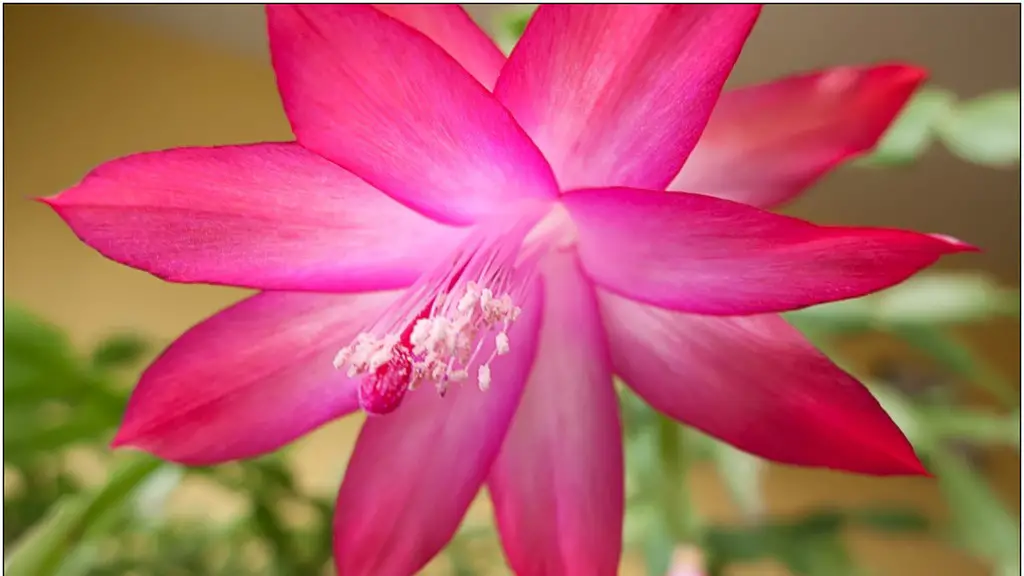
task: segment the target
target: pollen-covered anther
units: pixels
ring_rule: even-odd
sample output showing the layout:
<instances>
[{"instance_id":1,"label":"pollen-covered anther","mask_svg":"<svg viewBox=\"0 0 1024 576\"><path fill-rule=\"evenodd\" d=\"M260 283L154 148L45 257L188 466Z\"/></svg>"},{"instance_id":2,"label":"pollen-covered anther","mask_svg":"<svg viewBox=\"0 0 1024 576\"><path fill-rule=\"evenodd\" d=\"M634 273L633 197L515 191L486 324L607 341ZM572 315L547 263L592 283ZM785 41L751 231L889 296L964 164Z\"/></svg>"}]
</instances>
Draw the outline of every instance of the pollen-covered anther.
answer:
<instances>
[{"instance_id":1,"label":"pollen-covered anther","mask_svg":"<svg viewBox=\"0 0 1024 576\"><path fill-rule=\"evenodd\" d=\"M364 376L360 388L360 402L367 411L395 409L407 391L424 382L432 383L440 395L444 396L450 384L467 380L469 366L481 355L485 343L493 333L493 349L477 368L477 385L482 390L488 390L492 380L490 364L496 356L507 354L511 346L507 331L522 312L508 292L496 296L491 289L472 281L464 284L458 299L454 293L440 294L411 324L401 325L380 337L368 332L360 333L350 345L339 351L334 361L335 368L347 367L349 377Z\"/></svg>"},{"instance_id":2,"label":"pollen-covered anther","mask_svg":"<svg viewBox=\"0 0 1024 576\"><path fill-rule=\"evenodd\" d=\"M489 388L491 381L491 373L489 365L485 364L479 367L478 372L478 385L481 391L485 391Z\"/></svg>"},{"instance_id":3,"label":"pollen-covered anther","mask_svg":"<svg viewBox=\"0 0 1024 576\"><path fill-rule=\"evenodd\" d=\"M495 338L495 346L497 355L503 355L509 352L510 348L510 342L506 332L500 332Z\"/></svg>"}]
</instances>

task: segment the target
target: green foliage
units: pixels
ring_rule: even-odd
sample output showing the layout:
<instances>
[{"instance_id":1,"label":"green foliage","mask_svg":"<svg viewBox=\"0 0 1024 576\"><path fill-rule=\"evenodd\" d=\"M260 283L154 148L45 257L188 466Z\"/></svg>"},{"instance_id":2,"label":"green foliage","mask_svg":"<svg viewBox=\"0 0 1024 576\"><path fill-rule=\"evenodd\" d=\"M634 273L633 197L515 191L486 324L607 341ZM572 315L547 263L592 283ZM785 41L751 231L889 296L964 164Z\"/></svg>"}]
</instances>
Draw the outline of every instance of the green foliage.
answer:
<instances>
[{"instance_id":1,"label":"green foliage","mask_svg":"<svg viewBox=\"0 0 1024 576\"><path fill-rule=\"evenodd\" d=\"M766 462L723 442L711 440L711 458L715 465L722 481L729 491L732 499L747 519L754 520L760 518L763 512L762 494L762 478Z\"/></svg>"},{"instance_id":2,"label":"green foliage","mask_svg":"<svg viewBox=\"0 0 1024 576\"><path fill-rule=\"evenodd\" d=\"M102 487L79 495L61 498L42 521L21 538L5 560L4 574L8 576L47 576L56 574L65 559L74 549L87 533L103 516L115 509L131 496L133 489L162 465L157 459L145 457L127 460L121 463Z\"/></svg>"},{"instance_id":3,"label":"green foliage","mask_svg":"<svg viewBox=\"0 0 1024 576\"><path fill-rule=\"evenodd\" d=\"M503 6L500 10L496 21L495 40L506 54L511 53L512 49L521 37L533 14L537 7L537 4L512 4Z\"/></svg>"},{"instance_id":4,"label":"green foliage","mask_svg":"<svg viewBox=\"0 0 1024 576\"><path fill-rule=\"evenodd\" d=\"M117 334L106 339L92 352L92 365L98 369L113 369L133 366L148 350L147 342L135 334Z\"/></svg>"},{"instance_id":5,"label":"green foliage","mask_svg":"<svg viewBox=\"0 0 1024 576\"><path fill-rule=\"evenodd\" d=\"M1017 317L1019 313L1020 291L1004 288L988 276L976 273L931 271L919 274L904 282L887 290L863 297L821 305L789 313L787 317L803 329L824 329L831 333L862 331L872 329L884 330L920 327L939 327L977 322L1004 317Z\"/></svg>"},{"instance_id":6,"label":"green foliage","mask_svg":"<svg viewBox=\"0 0 1024 576\"><path fill-rule=\"evenodd\" d=\"M861 165L886 166L906 164L919 159L935 141L940 142L952 153L965 161L996 168L1011 167L1020 162L1020 91L1001 91L958 102L955 95L939 88L927 87L917 92L894 122L871 154L860 161Z\"/></svg>"},{"instance_id":7,"label":"green foliage","mask_svg":"<svg viewBox=\"0 0 1024 576\"><path fill-rule=\"evenodd\" d=\"M998 167L1012 166L1019 162L1021 141L1020 130L1020 92L1008 90L987 94L965 102L951 110L936 126L936 131L943 143L955 154L965 160L978 164Z\"/></svg>"}]
</instances>

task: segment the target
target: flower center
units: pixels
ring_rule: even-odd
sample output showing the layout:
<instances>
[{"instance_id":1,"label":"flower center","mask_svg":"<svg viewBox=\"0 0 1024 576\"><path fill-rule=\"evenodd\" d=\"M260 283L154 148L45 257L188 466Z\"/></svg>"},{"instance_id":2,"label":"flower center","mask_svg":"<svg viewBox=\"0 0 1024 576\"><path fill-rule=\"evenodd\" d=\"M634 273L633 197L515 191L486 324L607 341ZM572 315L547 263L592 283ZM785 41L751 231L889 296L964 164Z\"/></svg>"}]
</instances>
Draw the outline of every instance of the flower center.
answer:
<instances>
[{"instance_id":1,"label":"flower center","mask_svg":"<svg viewBox=\"0 0 1024 576\"><path fill-rule=\"evenodd\" d=\"M348 377L360 377L359 400L363 409L370 414L386 414L396 409L409 391L425 383L432 384L443 398L451 384L474 378L479 389L486 391L492 382L491 363L495 357L509 352L511 346L508 331L520 314L525 289L533 278L537 260L543 255L544 249L521 251L521 246L537 218L529 217L513 222L492 221L478 224L452 256L434 270L425 274L373 325L358 335L352 343L338 352L333 364L339 369L347 366Z\"/></svg>"}]
</instances>

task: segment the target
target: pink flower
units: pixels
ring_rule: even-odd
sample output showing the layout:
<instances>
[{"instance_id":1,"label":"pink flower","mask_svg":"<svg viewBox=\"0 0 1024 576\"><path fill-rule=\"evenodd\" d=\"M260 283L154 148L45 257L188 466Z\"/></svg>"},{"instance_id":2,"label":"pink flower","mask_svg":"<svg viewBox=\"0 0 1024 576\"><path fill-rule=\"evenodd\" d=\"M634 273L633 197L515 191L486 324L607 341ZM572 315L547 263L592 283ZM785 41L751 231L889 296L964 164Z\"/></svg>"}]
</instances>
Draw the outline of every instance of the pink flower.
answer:
<instances>
[{"instance_id":1,"label":"pink flower","mask_svg":"<svg viewBox=\"0 0 1024 576\"><path fill-rule=\"evenodd\" d=\"M910 445L866 390L808 343L776 313L873 292L899 282L944 255L970 248L946 237L885 229L819 226L761 210L793 197L836 164L870 148L925 75L903 65L837 69L718 95L760 10L751 6L541 6L508 62L458 6L317 6L268 8L270 44L281 96L298 142L180 149L134 155L101 165L74 188L46 200L84 241L108 257L172 281L226 284L264 290L187 331L143 374L115 442L188 464L211 464L265 453L360 407L372 413L359 437L338 497L334 554L340 575L412 575L446 544L481 485L489 486L509 563L518 574L614 574L619 559L623 504L621 429L611 374L617 373L656 409L753 453L781 462L883 475L924 473Z\"/></svg>"}]
</instances>

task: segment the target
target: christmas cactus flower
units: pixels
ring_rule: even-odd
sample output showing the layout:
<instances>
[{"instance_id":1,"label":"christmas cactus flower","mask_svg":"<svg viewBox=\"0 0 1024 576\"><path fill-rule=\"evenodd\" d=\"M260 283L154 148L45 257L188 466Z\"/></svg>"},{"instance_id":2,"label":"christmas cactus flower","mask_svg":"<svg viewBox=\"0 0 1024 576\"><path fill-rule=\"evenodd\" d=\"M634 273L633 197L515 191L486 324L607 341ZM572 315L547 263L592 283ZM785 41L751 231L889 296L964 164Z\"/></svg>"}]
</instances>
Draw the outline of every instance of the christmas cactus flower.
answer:
<instances>
[{"instance_id":1,"label":"christmas cactus flower","mask_svg":"<svg viewBox=\"0 0 1024 576\"><path fill-rule=\"evenodd\" d=\"M925 75L902 64L828 70L719 94L760 11L753 5L541 5L508 61L458 6L273 6L267 9L272 62L295 142L176 149L133 155L102 164L71 189L45 200L85 243L112 259L171 281L242 286L262 291L188 330L147 369L135 390L115 441L183 464L204 465L263 455L332 420L360 410L368 413L339 492L334 529L336 567L341 575L402 576L412 575L444 547L482 485L489 487L506 556L516 574L614 575L620 557L623 508L623 455L614 373L657 410L752 453L783 463L880 475L924 473L912 448L865 388L810 345L778 313L874 292L900 282L943 256L971 248L945 236L889 229L820 226L763 210L793 197L839 162L870 149Z\"/></svg>"}]
</instances>

